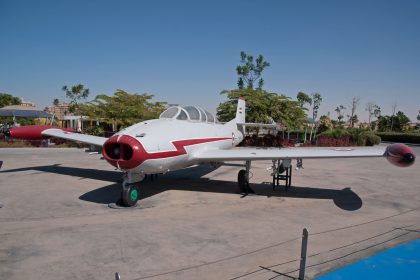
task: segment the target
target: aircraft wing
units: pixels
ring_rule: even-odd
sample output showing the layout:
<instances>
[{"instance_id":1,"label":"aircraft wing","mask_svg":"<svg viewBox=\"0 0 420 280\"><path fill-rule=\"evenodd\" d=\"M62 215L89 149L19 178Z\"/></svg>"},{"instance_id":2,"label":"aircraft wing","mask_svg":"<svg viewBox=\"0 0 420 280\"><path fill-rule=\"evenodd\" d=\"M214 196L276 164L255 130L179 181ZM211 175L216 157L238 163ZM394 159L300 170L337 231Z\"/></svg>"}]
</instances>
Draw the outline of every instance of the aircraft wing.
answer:
<instances>
[{"instance_id":1,"label":"aircraft wing","mask_svg":"<svg viewBox=\"0 0 420 280\"><path fill-rule=\"evenodd\" d=\"M268 124L260 123L236 123L239 125L251 127L261 127L272 128L276 128L277 126L277 124L273 123Z\"/></svg>"},{"instance_id":2,"label":"aircraft wing","mask_svg":"<svg viewBox=\"0 0 420 280\"><path fill-rule=\"evenodd\" d=\"M310 148L312 147L284 148L246 148L225 150L215 149L202 151L193 156L194 158L204 162L219 161L235 161L258 160L294 159L309 159L332 158L344 158L367 157L380 157L385 156L386 148L388 147L380 146L374 147L318 147Z\"/></svg>"},{"instance_id":3,"label":"aircraft wing","mask_svg":"<svg viewBox=\"0 0 420 280\"><path fill-rule=\"evenodd\" d=\"M102 147L105 142L108 138L90 135L64 131L60 129L46 129L41 132L42 136L43 135L60 138L89 144Z\"/></svg>"}]
</instances>

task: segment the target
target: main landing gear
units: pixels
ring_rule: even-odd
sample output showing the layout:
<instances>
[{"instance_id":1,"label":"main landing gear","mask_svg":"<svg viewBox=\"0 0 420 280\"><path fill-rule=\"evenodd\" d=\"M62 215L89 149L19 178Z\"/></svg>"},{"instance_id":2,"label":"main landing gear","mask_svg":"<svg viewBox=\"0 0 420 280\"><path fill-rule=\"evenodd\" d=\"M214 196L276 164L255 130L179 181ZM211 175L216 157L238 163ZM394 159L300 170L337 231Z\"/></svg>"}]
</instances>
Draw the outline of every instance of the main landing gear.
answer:
<instances>
[{"instance_id":1,"label":"main landing gear","mask_svg":"<svg viewBox=\"0 0 420 280\"><path fill-rule=\"evenodd\" d=\"M253 193L253 191L249 186L250 173L251 161L246 161L245 167L247 168L239 171L238 176L238 185L240 193L245 193L245 194L249 193Z\"/></svg>"},{"instance_id":2,"label":"main landing gear","mask_svg":"<svg viewBox=\"0 0 420 280\"><path fill-rule=\"evenodd\" d=\"M281 186L280 181L284 181L284 187L286 191L291 187L292 175L292 166L291 159L282 159L278 160L272 160L272 164L271 171L273 192L275 188ZM250 173L251 161L246 161L245 165L246 169L240 170L238 174L238 185L240 193L255 193L249 186ZM303 169L303 162L301 158L296 158L296 170Z\"/></svg>"}]
</instances>

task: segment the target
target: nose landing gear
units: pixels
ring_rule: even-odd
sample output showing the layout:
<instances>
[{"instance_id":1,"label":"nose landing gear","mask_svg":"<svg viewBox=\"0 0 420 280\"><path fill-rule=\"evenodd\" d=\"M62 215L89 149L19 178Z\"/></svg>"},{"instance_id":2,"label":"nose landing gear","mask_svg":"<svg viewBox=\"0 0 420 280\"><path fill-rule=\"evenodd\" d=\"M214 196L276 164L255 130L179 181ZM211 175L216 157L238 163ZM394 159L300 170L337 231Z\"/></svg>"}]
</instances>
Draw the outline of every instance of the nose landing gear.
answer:
<instances>
[{"instance_id":1,"label":"nose landing gear","mask_svg":"<svg viewBox=\"0 0 420 280\"><path fill-rule=\"evenodd\" d=\"M129 207L135 206L137 204L139 197L139 188L138 184L126 184L125 186L123 185L121 196L121 202L122 206Z\"/></svg>"},{"instance_id":2,"label":"nose landing gear","mask_svg":"<svg viewBox=\"0 0 420 280\"><path fill-rule=\"evenodd\" d=\"M140 182L145 179L145 174L141 173L128 172L123 175L123 179L121 196L120 200L116 203L124 207L131 207L136 206L138 201L140 197Z\"/></svg>"}]
</instances>

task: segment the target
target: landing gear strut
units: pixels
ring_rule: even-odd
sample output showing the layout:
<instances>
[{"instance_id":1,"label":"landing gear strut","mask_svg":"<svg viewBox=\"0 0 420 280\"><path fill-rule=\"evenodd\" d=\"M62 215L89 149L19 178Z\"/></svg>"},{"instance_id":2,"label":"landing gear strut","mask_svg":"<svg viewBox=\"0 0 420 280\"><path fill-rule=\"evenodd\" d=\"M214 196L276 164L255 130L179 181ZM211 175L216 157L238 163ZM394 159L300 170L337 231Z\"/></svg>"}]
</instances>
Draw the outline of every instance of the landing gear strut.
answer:
<instances>
[{"instance_id":1,"label":"landing gear strut","mask_svg":"<svg viewBox=\"0 0 420 280\"><path fill-rule=\"evenodd\" d=\"M245 164L246 169L243 169L239 171L238 176L238 185L240 193L253 193L253 191L249 186L249 179L250 173L251 161L246 161L246 166Z\"/></svg>"},{"instance_id":2,"label":"landing gear strut","mask_svg":"<svg viewBox=\"0 0 420 280\"><path fill-rule=\"evenodd\" d=\"M145 174L139 173L128 172L123 175L123 179L121 197L120 201L119 201L122 206L129 207L135 206L137 203L140 197L140 186L139 182L143 180L145 178Z\"/></svg>"}]
</instances>

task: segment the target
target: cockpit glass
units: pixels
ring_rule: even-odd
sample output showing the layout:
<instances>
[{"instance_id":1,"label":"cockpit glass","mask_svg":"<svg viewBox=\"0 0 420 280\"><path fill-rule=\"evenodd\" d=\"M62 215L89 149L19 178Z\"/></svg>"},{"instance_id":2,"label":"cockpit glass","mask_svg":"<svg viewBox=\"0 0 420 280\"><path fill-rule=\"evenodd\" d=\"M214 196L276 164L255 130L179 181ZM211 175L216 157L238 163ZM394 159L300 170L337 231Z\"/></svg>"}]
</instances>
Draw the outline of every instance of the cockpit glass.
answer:
<instances>
[{"instance_id":1,"label":"cockpit glass","mask_svg":"<svg viewBox=\"0 0 420 280\"><path fill-rule=\"evenodd\" d=\"M188 113L190 117L191 120L200 120L200 117L198 109L192 106L186 106L184 107L183 107Z\"/></svg>"},{"instance_id":2,"label":"cockpit glass","mask_svg":"<svg viewBox=\"0 0 420 280\"><path fill-rule=\"evenodd\" d=\"M188 117L184 110L181 109L181 110L178 116L177 117L178 120L188 120Z\"/></svg>"},{"instance_id":3,"label":"cockpit glass","mask_svg":"<svg viewBox=\"0 0 420 280\"><path fill-rule=\"evenodd\" d=\"M189 120L202 122L213 123L217 122L213 114L199 107L193 106L174 106L170 107L162 113L161 112L160 118L165 118L181 120Z\"/></svg>"},{"instance_id":4,"label":"cockpit glass","mask_svg":"<svg viewBox=\"0 0 420 280\"><path fill-rule=\"evenodd\" d=\"M202 122L206 122L207 120L206 114L203 109L199 108L198 108L201 114L201 120Z\"/></svg>"},{"instance_id":5,"label":"cockpit glass","mask_svg":"<svg viewBox=\"0 0 420 280\"><path fill-rule=\"evenodd\" d=\"M171 107L169 108L160 115L160 118L172 118L177 115L178 111L178 107Z\"/></svg>"},{"instance_id":6,"label":"cockpit glass","mask_svg":"<svg viewBox=\"0 0 420 280\"><path fill-rule=\"evenodd\" d=\"M213 115L206 110L205 111L205 112L207 116L207 122L214 122L214 118Z\"/></svg>"}]
</instances>

